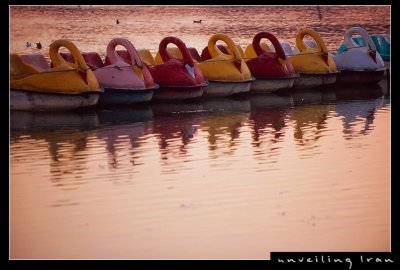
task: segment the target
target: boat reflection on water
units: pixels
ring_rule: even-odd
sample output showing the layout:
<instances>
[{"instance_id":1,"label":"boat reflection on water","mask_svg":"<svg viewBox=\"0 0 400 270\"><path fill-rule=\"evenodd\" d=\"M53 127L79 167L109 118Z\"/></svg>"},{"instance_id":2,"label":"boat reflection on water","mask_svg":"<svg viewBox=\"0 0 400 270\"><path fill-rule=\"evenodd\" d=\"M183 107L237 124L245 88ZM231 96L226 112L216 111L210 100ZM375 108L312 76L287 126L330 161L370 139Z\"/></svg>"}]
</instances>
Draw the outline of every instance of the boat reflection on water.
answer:
<instances>
[{"instance_id":1,"label":"boat reflection on water","mask_svg":"<svg viewBox=\"0 0 400 270\"><path fill-rule=\"evenodd\" d=\"M326 121L329 113L334 110L334 105L329 104L322 104L327 100L331 100L335 97L330 92L328 93L316 90L314 91L299 91L293 92L292 96L295 107L289 119L293 121L294 137L296 144L302 148L310 150L319 145L316 141L324 135L322 133L327 129L327 125Z\"/></svg>"},{"instance_id":2,"label":"boat reflection on water","mask_svg":"<svg viewBox=\"0 0 400 270\"><path fill-rule=\"evenodd\" d=\"M105 148L107 151L108 161L107 163L110 170L114 170L120 168L126 168L125 163L129 163L130 167L136 164L140 163L139 158L138 149L143 143L141 139L144 136L152 132L152 127L153 113L150 107L145 105L138 105L133 107L111 108L105 109L98 111L101 128L98 129L96 133L97 138L105 142Z\"/></svg>"},{"instance_id":3,"label":"boat reflection on water","mask_svg":"<svg viewBox=\"0 0 400 270\"><path fill-rule=\"evenodd\" d=\"M267 158L270 162L273 162L272 157L279 154L280 147L276 147L276 143L283 142L284 138L284 131L287 124L287 119L292 112L293 100L291 96L281 96L274 94L261 94L259 95L249 95L248 98L250 101L251 107L251 111L249 119L249 125L251 129L252 139L252 145L254 148L254 156L258 159L263 159Z\"/></svg>"},{"instance_id":4,"label":"boat reflection on water","mask_svg":"<svg viewBox=\"0 0 400 270\"><path fill-rule=\"evenodd\" d=\"M171 119L165 122L167 116L158 117L154 120L153 133L159 140L159 145L161 157L162 160L168 160L168 156L176 156L174 155L182 156L188 153L187 146L196 134L200 123L203 118L199 115L180 114L175 116Z\"/></svg>"},{"instance_id":5,"label":"boat reflection on water","mask_svg":"<svg viewBox=\"0 0 400 270\"><path fill-rule=\"evenodd\" d=\"M336 114L341 117L343 124L343 134L346 139L351 139L358 136L368 134L372 127L376 111L385 106L390 101L385 98L384 91L379 84L371 85L355 87L337 88L335 92L337 101L335 106Z\"/></svg>"},{"instance_id":6,"label":"boat reflection on water","mask_svg":"<svg viewBox=\"0 0 400 270\"><path fill-rule=\"evenodd\" d=\"M386 77L377 84L380 86L385 97L390 97L390 75L389 75ZM390 74L390 69L387 69L388 74Z\"/></svg>"},{"instance_id":7,"label":"boat reflection on water","mask_svg":"<svg viewBox=\"0 0 400 270\"><path fill-rule=\"evenodd\" d=\"M160 163L163 173L171 173L181 170L189 151L187 145L191 142L198 132L198 128L202 120L203 105L198 102L186 101L188 102L162 103L155 103L151 105L154 115L152 134L157 138L160 155Z\"/></svg>"},{"instance_id":8,"label":"boat reflection on water","mask_svg":"<svg viewBox=\"0 0 400 270\"><path fill-rule=\"evenodd\" d=\"M318 91L294 91L291 95L296 108L290 118L294 121L294 137L298 145L305 147L312 147L315 141L321 137L323 132L327 131L327 126L326 121L330 114L335 113L335 116L341 116L344 128L342 133L347 134L346 139L348 134L354 134L354 125L360 121L360 117L365 119L365 125L360 133L365 134L369 130L373 120L375 111L384 106L386 101L384 97L384 92L382 88L379 84L369 84L361 86L343 86L327 87ZM313 106L299 106L309 104Z\"/></svg>"},{"instance_id":9,"label":"boat reflection on water","mask_svg":"<svg viewBox=\"0 0 400 270\"><path fill-rule=\"evenodd\" d=\"M10 111L10 129L11 133L25 131L29 132L38 131L56 131L62 129L67 129L86 130L96 128L99 124L98 116L96 112L89 110L90 111L70 112L39 112L17 111Z\"/></svg>"},{"instance_id":10,"label":"boat reflection on water","mask_svg":"<svg viewBox=\"0 0 400 270\"><path fill-rule=\"evenodd\" d=\"M252 94L247 96L247 98L250 102L252 111L255 110L267 108L284 108L284 107L288 108L294 106L292 97L288 94L283 94L267 93L265 94Z\"/></svg>"},{"instance_id":11,"label":"boat reflection on water","mask_svg":"<svg viewBox=\"0 0 400 270\"><path fill-rule=\"evenodd\" d=\"M351 86L344 86L336 87L334 90L336 98L336 100L340 101L341 100L361 100L374 99L379 98L385 96L385 91L383 87L379 84L367 84L369 85Z\"/></svg>"},{"instance_id":12,"label":"boat reflection on water","mask_svg":"<svg viewBox=\"0 0 400 270\"><path fill-rule=\"evenodd\" d=\"M288 94L292 97L293 105L297 107L297 106L308 105L317 104L321 104L327 101L332 101L334 102L336 98L335 97L334 93L331 91L321 91L317 89L297 89Z\"/></svg>"},{"instance_id":13,"label":"boat reflection on water","mask_svg":"<svg viewBox=\"0 0 400 270\"><path fill-rule=\"evenodd\" d=\"M237 96L235 97L234 96L230 97L216 98L214 99L210 98L202 100L203 107L206 112L250 112L251 109L250 102L247 97L248 96Z\"/></svg>"},{"instance_id":14,"label":"boat reflection on water","mask_svg":"<svg viewBox=\"0 0 400 270\"><path fill-rule=\"evenodd\" d=\"M367 134L371 130L376 111L384 106L389 100L384 98L382 89L379 84L359 86L328 87L318 90L296 90L275 94L255 94L235 97L213 98L172 102L159 102L119 108L102 108L77 112L49 113L10 111L11 144L26 139L43 140L48 144L51 160L50 168L53 181L60 185L61 178L70 179L79 179L75 172L85 169L88 138L93 136L98 139L92 147L104 147L107 157L108 170L125 169L140 164L144 144L148 145L150 139L156 139L161 157L160 165L173 171L179 169L178 162L185 162L190 151L189 144L195 142L200 130L205 133L209 152L209 158L213 159L222 156L233 156L243 140L239 138L242 131L248 128L251 134L251 143L255 158L262 160L266 158L273 163L273 157L278 155L281 148L279 144L285 140L284 134L290 125L293 129L293 135L296 145L302 149L307 149L307 155L311 156L319 152L317 141L328 131L327 120L332 117L340 117L343 124L343 132L346 139Z\"/></svg>"},{"instance_id":15,"label":"boat reflection on water","mask_svg":"<svg viewBox=\"0 0 400 270\"><path fill-rule=\"evenodd\" d=\"M168 102L156 102L151 104L150 106L155 117L165 116L168 115L171 117L171 115L186 114L200 113L204 111L202 103L196 100L197 101L191 100L186 100L188 101Z\"/></svg>"},{"instance_id":16,"label":"boat reflection on water","mask_svg":"<svg viewBox=\"0 0 400 270\"><path fill-rule=\"evenodd\" d=\"M30 142L34 145L39 144L43 140L47 146L50 158L49 164L50 172L50 180L57 186L63 189L74 189L85 181L81 177L81 173L86 170L87 162L87 151L88 138L94 136L95 130L99 125L98 115L92 111L74 113L76 112L44 113L16 111L11 111L10 116L11 144L26 140L33 140L37 143ZM36 158L40 158L44 153L38 152Z\"/></svg>"},{"instance_id":17,"label":"boat reflection on water","mask_svg":"<svg viewBox=\"0 0 400 270\"><path fill-rule=\"evenodd\" d=\"M167 166L169 161L173 159L177 162L188 154L188 144L195 140L195 136L199 133L199 128L209 133L208 140L211 149L216 149L217 137L222 134L229 133L230 141L235 140L239 135L238 127L240 127L243 121L246 121L247 117L239 113L245 112L247 116L251 108L248 100L244 97L226 97L224 98L208 98L192 101L169 103L155 103L151 105L155 117L154 122L153 133L158 137L161 156L163 166ZM227 147L234 146L233 143Z\"/></svg>"},{"instance_id":18,"label":"boat reflection on water","mask_svg":"<svg viewBox=\"0 0 400 270\"><path fill-rule=\"evenodd\" d=\"M146 104L136 104L133 106L128 107L124 106L120 107L116 107L100 108L97 112L101 126L112 125L126 124L140 122L145 122L153 120L153 112L150 106Z\"/></svg>"},{"instance_id":19,"label":"boat reflection on water","mask_svg":"<svg viewBox=\"0 0 400 270\"><path fill-rule=\"evenodd\" d=\"M226 98L212 99L203 101L203 105L206 111L210 113L203 117L201 125L201 130L208 133L207 139L209 146L209 158L213 159L220 156L233 155L238 146L238 141L240 134L240 130L248 120L251 108L249 100L245 97L239 97L235 98L231 97Z\"/></svg>"}]
</instances>

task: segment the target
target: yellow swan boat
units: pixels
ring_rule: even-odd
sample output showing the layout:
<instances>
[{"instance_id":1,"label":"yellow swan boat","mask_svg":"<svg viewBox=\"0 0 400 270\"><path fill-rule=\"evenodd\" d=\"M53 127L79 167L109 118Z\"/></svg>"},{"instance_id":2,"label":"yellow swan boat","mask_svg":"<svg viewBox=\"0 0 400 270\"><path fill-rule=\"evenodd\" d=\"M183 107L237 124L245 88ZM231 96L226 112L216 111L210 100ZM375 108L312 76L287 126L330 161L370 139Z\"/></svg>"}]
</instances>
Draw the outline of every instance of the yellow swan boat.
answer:
<instances>
[{"instance_id":1,"label":"yellow swan boat","mask_svg":"<svg viewBox=\"0 0 400 270\"><path fill-rule=\"evenodd\" d=\"M49 111L72 110L78 108L96 105L102 90L95 76L86 63L77 47L70 41L61 39L51 43L49 54L54 67L50 67L43 55L39 54L30 54L24 55L10 54L10 110L17 110ZM74 63L70 63L64 60L58 52L60 47L65 47L71 52L74 57Z\"/></svg>"},{"instance_id":2,"label":"yellow swan boat","mask_svg":"<svg viewBox=\"0 0 400 270\"><path fill-rule=\"evenodd\" d=\"M293 55L288 56L296 71L300 73L300 77L296 78L293 87L301 88L308 87L317 87L323 85L335 83L338 72L334 59L329 53L323 41L316 31L306 28L299 31L296 37L296 46ZM311 36L315 41L316 48L313 48L306 44L303 39L307 35Z\"/></svg>"},{"instance_id":3,"label":"yellow swan boat","mask_svg":"<svg viewBox=\"0 0 400 270\"><path fill-rule=\"evenodd\" d=\"M238 49L233 40L226 35L222 34L215 34L209 39L208 46L203 49L199 66L206 80L209 80L209 85L205 87L203 96L226 96L250 91L251 82L254 80L248 67L242 56L242 54ZM231 54L222 53L215 43L220 40L226 43L228 51L233 53Z\"/></svg>"}]
</instances>

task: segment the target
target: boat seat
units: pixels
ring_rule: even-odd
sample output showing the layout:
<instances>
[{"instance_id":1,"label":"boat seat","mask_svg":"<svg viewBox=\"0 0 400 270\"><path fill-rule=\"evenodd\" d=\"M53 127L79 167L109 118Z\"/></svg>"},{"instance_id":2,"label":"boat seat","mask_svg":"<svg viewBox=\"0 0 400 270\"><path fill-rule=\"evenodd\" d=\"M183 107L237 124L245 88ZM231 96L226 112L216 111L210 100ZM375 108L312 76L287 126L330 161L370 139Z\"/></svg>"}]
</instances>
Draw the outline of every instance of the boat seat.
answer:
<instances>
[{"instance_id":1,"label":"boat seat","mask_svg":"<svg viewBox=\"0 0 400 270\"><path fill-rule=\"evenodd\" d=\"M280 43L284 51L287 56L291 56L295 54L294 53L293 50L291 46L288 42L284 41L280 41ZM276 49L272 50L275 51L275 50Z\"/></svg>"},{"instance_id":2,"label":"boat seat","mask_svg":"<svg viewBox=\"0 0 400 270\"><path fill-rule=\"evenodd\" d=\"M176 47L167 47L166 49L168 53L172 56L177 59L183 59L183 57L181 51ZM156 66L164 63L159 52L157 52L155 59Z\"/></svg>"},{"instance_id":3,"label":"boat seat","mask_svg":"<svg viewBox=\"0 0 400 270\"><path fill-rule=\"evenodd\" d=\"M93 70L100 68L101 68L105 65L104 64L99 54L95 52L83 52L82 55L88 66Z\"/></svg>"},{"instance_id":4,"label":"boat seat","mask_svg":"<svg viewBox=\"0 0 400 270\"><path fill-rule=\"evenodd\" d=\"M188 49L190 53L194 60L198 61L196 62L200 62L202 61L200 56L198 52L195 48L191 47L188 48Z\"/></svg>"},{"instance_id":5,"label":"boat seat","mask_svg":"<svg viewBox=\"0 0 400 270\"><path fill-rule=\"evenodd\" d=\"M131 64L131 62L129 54L127 50L116 50L117 53L126 63ZM106 55L104 66L107 66L111 64L108 57Z\"/></svg>"},{"instance_id":6,"label":"boat seat","mask_svg":"<svg viewBox=\"0 0 400 270\"><path fill-rule=\"evenodd\" d=\"M257 57L257 53L254 50L253 45L251 42L246 48L244 53L240 52L241 53L243 58L245 58L249 59ZM275 48L274 47L272 43L269 47L267 43L268 42L260 42L260 45L262 49L266 52L275 52Z\"/></svg>"},{"instance_id":7,"label":"boat seat","mask_svg":"<svg viewBox=\"0 0 400 270\"><path fill-rule=\"evenodd\" d=\"M70 53L60 53L61 56L67 61L71 63L75 62L74 61L74 58L72 54Z\"/></svg>"},{"instance_id":8,"label":"boat seat","mask_svg":"<svg viewBox=\"0 0 400 270\"><path fill-rule=\"evenodd\" d=\"M24 63L31 65L39 69L40 70L45 70L50 68L50 67L44 56L41 54L24 54L26 55L21 55L21 58Z\"/></svg>"},{"instance_id":9,"label":"boat seat","mask_svg":"<svg viewBox=\"0 0 400 270\"><path fill-rule=\"evenodd\" d=\"M144 64L149 65L156 65L155 60L152 55L148 49L139 49L137 51L141 59L144 63Z\"/></svg>"},{"instance_id":10,"label":"boat seat","mask_svg":"<svg viewBox=\"0 0 400 270\"><path fill-rule=\"evenodd\" d=\"M205 47L202 52L200 61L205 61L211 59L211 56L208 50L208 47ZM228 49L226 45L217 45L218 49L223 53L228 55L232 55L234 53L231 53ZM237 48L241 56L244 57L244 52L240 45L236 45Z\"/></svg>"},{"instance_id":11,"label":"boat seat","mask_svg":"<svg viewBox=\"0 0 400 270\"><path fill-rule=\"evenodd\" d=\"M60 53L60 54L67 62L74 63L74 58L72 54L70 53ZM87 60L84 55L86 53L82 53L82 57L83 56L86 63L91 70L96 70L94 69L100 68L96 65L95 65L92 63L87 62ZM90 54L93 52L91 52L87 53ZM51 66L53 67L53 63ZM93 53L95 54L97 54L98 53ZM101 57L100 60L101 62ZM99 55L98 57L100 57Z\"/></svg>"},{"instance_id":12,"label":"boat seat","mask_svg":"<svg viewBox=\"0 0 400 270\"><path fill-rule=\"evenodd\" d=\"M178 59L183 59L182 53L181 52L179 48L175 47L168 47L167 50L172 56ZM192 57L195 61L196 62L201 62L201 58L196 49L192 47L193 48L188 48L189 51ZM157 52L155 60L155 63L158 65L163 63L159 52Z\"/></svg>"},{"instance_id":13,"label":"boat seat","mask_svg":"<svg viewBox=\"0 0 400 270\"><path fill-rule=\"evenodd\" d=\"M10 74L13 78L14 79L18 79L26 77L32 74L40 72L40 70L36 67L32 65L28 64L27 64L23 61L19 55L15 54L10 54Z\"/></svg>"},{"instance_id":14,"label":"boat seat","mask_svg":"<svg viewBox=\"0 0 400 270\"><path fill-rule=\"evenodd\" d=\"M201 54L201 60L203 61L210 60L212 58L210 54L207 45L203 50ZM229 53L226 47L222 45L217 45L217 47L222 53L230 55L229 54Z\"/></svg>"},{"instance_id":15,"label":"boat seat","mask_svg":"<svg viewBox=\"0 0 400 270\"><path fill-rule=\"evenodd\" d=\"M303 40L304 42L308 47L316 49L317 47L317 45L315 41L313 40ZM293 54L296 55L300 54L300 52L298 48L297 47L296 45L293 49Z\"/></svg>"},{"instance_id":16,"label":"boat seat","mask_svg":"<svg viewBox=\"0 0 400 270\"><path fill-rule=\"evenodd\" d=\"M64 60L66 60L68 62L73 63L74 61L74 59L71 53L60 53L60 54ZM54 66L53 62L51 62L50 65L51 68L55 67Z\"/></svg>"}]
</instances>

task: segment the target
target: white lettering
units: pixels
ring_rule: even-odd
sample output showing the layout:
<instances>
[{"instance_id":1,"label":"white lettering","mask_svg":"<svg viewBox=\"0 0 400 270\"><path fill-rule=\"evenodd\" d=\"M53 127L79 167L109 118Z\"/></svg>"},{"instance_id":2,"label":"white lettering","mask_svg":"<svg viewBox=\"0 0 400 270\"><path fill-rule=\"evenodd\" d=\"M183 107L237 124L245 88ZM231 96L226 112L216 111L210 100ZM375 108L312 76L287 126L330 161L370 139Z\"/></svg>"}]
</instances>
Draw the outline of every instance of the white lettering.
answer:
<instances>
[{"instance_id":1,"label":"white lettering","mask_svg":"<svg viewBox=\"0 0 400 270\"><path fill-rule=\"evenodd\" d=\"M350 258L346 258L346 262L350 263L349 264L349 269L353 268L352 267L352 262Z\"/></svg>"}]
</instances>

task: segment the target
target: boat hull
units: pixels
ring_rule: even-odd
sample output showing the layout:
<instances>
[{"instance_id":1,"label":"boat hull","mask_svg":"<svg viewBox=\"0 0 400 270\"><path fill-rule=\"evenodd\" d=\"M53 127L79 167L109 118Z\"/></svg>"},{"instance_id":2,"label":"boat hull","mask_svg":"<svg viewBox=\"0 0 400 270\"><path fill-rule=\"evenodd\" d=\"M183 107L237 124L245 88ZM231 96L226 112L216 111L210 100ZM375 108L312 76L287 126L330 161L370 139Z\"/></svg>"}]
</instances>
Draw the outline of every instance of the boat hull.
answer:
<instances>
[{"instance_id":1,"label":"boat hull","mask_svg":"<svg viewBox=\"0 0 400 270\"><path fill-rule=\"evenodd\" d=\"M135 90L119 89L105 88L103 93L100 96L98 103L100 105L107 106L126 105L130 105L136 103L147 102L151 100L153 96L153 89Z\"/></svg>"},{"instance_id":2,"label":"boat hull","mask_svg":"<svg viewBox=\"0 0 400 270\"><path fill-rule=\"evenodd\" d=\"M338 76L337 81L338 84L354 84L373 83L377 83L383 79L385 73L385 69L380 69L382 70L370 71L350 71L342 70Z\"/></svg>"},{"instance_id":3,"label":"boat hull","mask_svg":"<svg viewBox=\"0 0 400 270\"><path fill-rule=\"evenodd\" d=\"M251 93L270 93L279 90L283 89L292 88L294 84L294 82L296 78L294 77L292 78L272 79L257 79L251 83L250 92Z\"/></svg>"},{"instance_id":4,"label":"boat hull","mask_svg":"<svg viewBox=\"0 0 400 270\"><path fill-rule=\"evenodd\" d=\"M97 104L99 97L100 92L89 92L78 94L45 93L12 89L10 89L10 110L33 111L63 111L74 110L80 108L93 106Z\"/></svg>"},{"instance_id":5,"label":"boat hull","mask_svg":"<svg viewBox=\"0 0 400 270\"><path fill-rule=\"evenodd\" d=\"M251 85L252 81L240 82L225 82L209 81L209 85L208 86L204 88L204 92L203 97L224 97L237 94L249 92L250 90Z\"/></svg>"},{"instance_id":6,"label":"boat hull","mask_svg":"<svg viewBox=\"0 0 400 270\"><path fill-rule=\"evenodd\" d=\"M327 74L307 74L302 73L300 76L295 79L293 86L293 88L315 88L324 85L334 84L336 82L337 78L337 73Z\"/></svg>"},{"instance_id":7,"label":"boat hull","mask_svg":"<svg viewBox=\"0 0 400 270\"><path fill-rule=\"evenodd\" d=\"M198 98L202 96L204 87L203 86L189 87L166 87L160 86L160 88L155 91L154 92L153 100L159 101L166 100L182 100Z\"/></svg>"}]
</instances>

